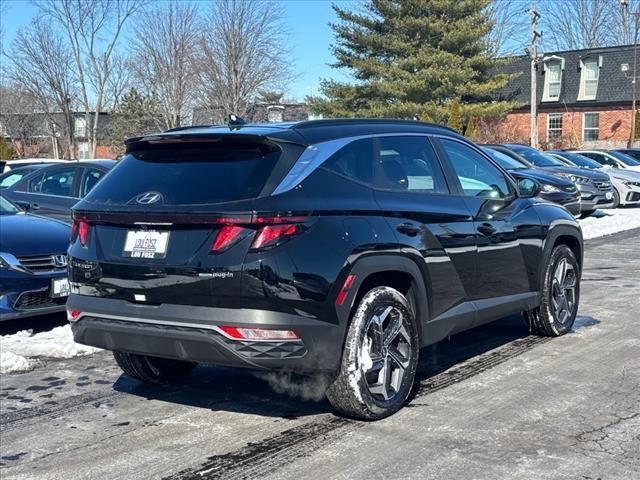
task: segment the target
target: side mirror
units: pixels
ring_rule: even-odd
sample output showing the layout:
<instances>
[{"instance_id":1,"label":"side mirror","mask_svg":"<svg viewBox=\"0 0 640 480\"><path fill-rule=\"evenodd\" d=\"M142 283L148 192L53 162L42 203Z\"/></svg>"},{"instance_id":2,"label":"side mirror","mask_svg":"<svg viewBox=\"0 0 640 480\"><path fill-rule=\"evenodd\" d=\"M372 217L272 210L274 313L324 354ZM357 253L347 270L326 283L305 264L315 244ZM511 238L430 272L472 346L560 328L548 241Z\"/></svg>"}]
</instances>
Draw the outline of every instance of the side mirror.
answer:
<instances>
[{"instance_id":1,"label":"side mirror","mask_svg":"<svg viewBox=\"0 0 640 480\"><path fill-rule=\"evenodd\" d=\"M538 195L541 191L541 187L540 183L535 180L528 178L520 178L517 182L519 193L521 198L532 198Z\"/></svg>"}]
</instances>

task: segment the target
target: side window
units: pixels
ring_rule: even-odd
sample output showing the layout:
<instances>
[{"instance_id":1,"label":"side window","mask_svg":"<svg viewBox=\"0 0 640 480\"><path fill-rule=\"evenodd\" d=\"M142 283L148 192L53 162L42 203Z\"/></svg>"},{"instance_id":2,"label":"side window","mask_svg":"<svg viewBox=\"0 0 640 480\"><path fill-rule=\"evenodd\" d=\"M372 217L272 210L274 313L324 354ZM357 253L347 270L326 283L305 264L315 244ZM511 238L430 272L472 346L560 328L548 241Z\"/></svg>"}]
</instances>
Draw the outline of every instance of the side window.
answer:
<instances>
[{"instance_id":1,"label":"side window","mask_svg":"<svg viewBox=\"0 0 640 480\"><path fill-rule=\"evenodd\" d=\"M82 198L95 186L105 173L105 172L99 170L93 169L86 169L83 177L80 189L80 197Z\"/></svg>"},{"instance_id":2,"label":"side window","mask_svg":"<svg viewBox=\"0 0 640 480\"><path fill-rule=\"evenodd\" d=\"M29 192L30 192L59 196L74 197L73 186L74 179L77 172L77 168L69 168L71 169L57 170L51 173L47 173L40 177L31 181L29 187Z\"/></svg>"},{"instance_id":3,"label":"side window","mask_svg":"<svg viewBox=\"0 0 640 480\"><path fill-rule=\"evenodd\" d=\"M345 146L334 154L323 163L322 167L338 174L366 184L371 184L373 175L373 139L361 139L353 142Z\"/></svg>"},{"instance_id":4,"label":"side window","mask_svg":"<svg viewBox=\"0 0 640 480\"><path fill-rule=\"evenodd\" d=\"M504 198L508 196L512 193L509 183L503 173L477 152L471 148L459 142L445 139L441 139L441 143L458 178L465 195L489 198Z\"/></svg>"},{"instance_id":5,"label":"side window","mask_svg":"<svg viewBox=\"0 0 640 480\"><path fill-rule=\"evenodd\" d=\"M376 187L389 190L406 191L414 191L432 193L447 193L448 189L439 163L431 145L425 137L380 137L376 154L378 166L376 180Z\"/></svg>"}]
</instances>

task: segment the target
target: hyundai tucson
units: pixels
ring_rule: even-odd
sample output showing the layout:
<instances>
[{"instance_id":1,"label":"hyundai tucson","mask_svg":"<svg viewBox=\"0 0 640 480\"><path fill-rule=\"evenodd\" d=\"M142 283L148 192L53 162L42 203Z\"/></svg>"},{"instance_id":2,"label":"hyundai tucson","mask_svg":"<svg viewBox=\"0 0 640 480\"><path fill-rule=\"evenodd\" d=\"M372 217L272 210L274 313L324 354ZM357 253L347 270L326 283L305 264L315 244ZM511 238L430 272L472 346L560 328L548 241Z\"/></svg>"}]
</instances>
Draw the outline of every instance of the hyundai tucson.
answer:
<instances>
[{"instance_id":1,"label":"hyundai tucson","mask_svg":"<svg viewBox=\"0 0 640 480\"><path fill-rule=\"evenodd\" d=\"M226 127L191 127L128 140L124 157L73 210L72 242L68 251L71 292L66 309L76 342L112 350L117 362L128 375L153 385L186 377L198 362L262 370L329 375L332 381L325 394L338 413L352 418L374 420L390 415L403 406L413 386L420 348L456 333L522 311L531 332L555 337L571 330L578 307L583 248L581 229L565 208L536 198L540 184L528 178L517 181L478 147L447 128L417 122L382 120L328 120L250 126L237 120Z\"/></svg>"}]
</instances>

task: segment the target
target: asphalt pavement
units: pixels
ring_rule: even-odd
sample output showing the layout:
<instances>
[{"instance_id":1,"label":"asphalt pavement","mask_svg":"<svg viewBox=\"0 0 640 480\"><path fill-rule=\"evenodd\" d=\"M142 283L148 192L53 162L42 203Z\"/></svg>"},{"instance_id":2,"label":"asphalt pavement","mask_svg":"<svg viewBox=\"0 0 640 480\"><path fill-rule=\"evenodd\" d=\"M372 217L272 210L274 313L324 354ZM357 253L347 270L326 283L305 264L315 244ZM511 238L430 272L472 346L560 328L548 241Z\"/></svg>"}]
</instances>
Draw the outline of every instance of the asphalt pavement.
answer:
<instances>
[{"instance_id":1,"label":"asphalt pavement","mask_svg":"<svg viewBox=\"0 0 640 480\"><path fill-rule=\"evenodd\" d=\"M242 371L201 366L183 384L151 388L122 375L108 352L67 360L45 360L46 366L25 374L3 375L0 384L0 477L4 479L175 479L379 479L460 479L640 479L640 229L586 242L580 309L574 332L555 340L528 336L518 315L464 333L423 350L414 395L407 407L392 417L372 424L334 417L327 402L303 400L281 393L284 388L305 398L318 396L319 384L287 382Z\"/></svg>"}]
</instances>

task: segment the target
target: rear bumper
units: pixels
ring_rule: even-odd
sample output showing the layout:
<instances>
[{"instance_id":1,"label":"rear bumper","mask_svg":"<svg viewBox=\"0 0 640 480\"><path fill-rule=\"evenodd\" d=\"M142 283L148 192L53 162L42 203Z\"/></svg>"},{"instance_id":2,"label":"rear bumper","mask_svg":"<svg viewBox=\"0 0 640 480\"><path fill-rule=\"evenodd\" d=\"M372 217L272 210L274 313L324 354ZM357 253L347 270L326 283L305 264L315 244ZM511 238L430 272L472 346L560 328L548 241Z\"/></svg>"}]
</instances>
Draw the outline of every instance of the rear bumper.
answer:
<instances>
[{"instance_id":1,"label":"rear bumper","mask_svg":"<svg viewBox=\"0 0 640 480\"><path fill-rule=\"evenodd\" d=\"M119 300L85 296L72 294L67 303L67 309L81 311L79 318L71 323L74 336L76 342L101 348L153 356L230 366L264 370L335 371L338 367L341 356L344 330L338 325L287 313L248 309L231 309L204 307L187 307L180 305L141 305ZM232 339L219 329L220 325L294 330L301 340L271 341L252 341Z\"/></svg>"}]
</instances>

